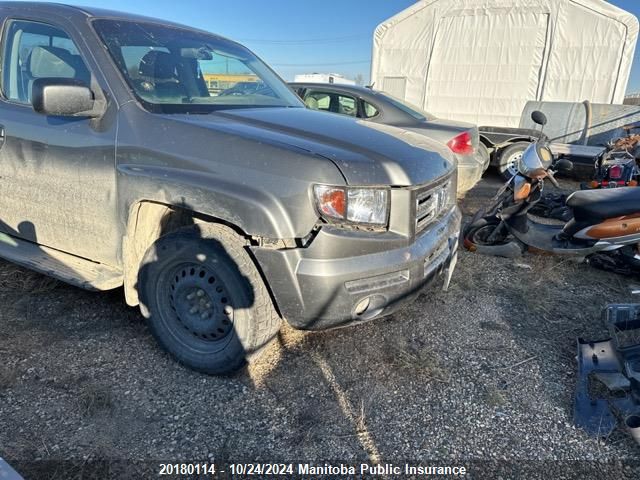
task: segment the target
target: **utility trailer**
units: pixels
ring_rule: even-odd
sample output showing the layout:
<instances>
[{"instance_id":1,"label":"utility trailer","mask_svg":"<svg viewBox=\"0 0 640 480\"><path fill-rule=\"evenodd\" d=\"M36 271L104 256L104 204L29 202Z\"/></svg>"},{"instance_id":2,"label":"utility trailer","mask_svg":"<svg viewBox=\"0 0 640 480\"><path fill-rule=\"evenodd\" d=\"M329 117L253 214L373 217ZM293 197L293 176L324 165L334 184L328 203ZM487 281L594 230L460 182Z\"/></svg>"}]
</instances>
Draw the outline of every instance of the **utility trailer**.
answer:
<instances>
[{"instance_id":1,"label":"utility trailer","mask_svg":"<svg viewBox=\"0 0 640 480\"><path fill-rule=\"evenodd\" d=\"M503 177L509 178L516 173L518 161L529 144L537 140L540 135L540 130L525 128L518 128L482 126L479 129L481 141L490 153L490 165L495 167ZM607 149L603 146L580 145L557 142L551 142L550 147L553 154L558 157L569 157L574 163L578 176L591 175L596 160Z\"/></svg>"}]
</instances>

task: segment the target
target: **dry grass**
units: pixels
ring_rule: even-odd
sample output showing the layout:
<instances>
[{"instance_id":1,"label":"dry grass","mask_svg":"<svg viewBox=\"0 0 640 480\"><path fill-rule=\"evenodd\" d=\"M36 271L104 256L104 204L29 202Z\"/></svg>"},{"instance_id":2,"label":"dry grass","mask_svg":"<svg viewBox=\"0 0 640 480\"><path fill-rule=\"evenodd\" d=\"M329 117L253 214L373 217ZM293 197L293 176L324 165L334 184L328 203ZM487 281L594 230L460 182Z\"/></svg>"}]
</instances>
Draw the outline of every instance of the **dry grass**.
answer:
<instances>
[{"instance_id":1,"label":"dry grass","mask_svg":"<svg viewBox=\"0 0 640 480\"><path fill-rule=\"evenodd\" d=\"M425 349L418 349L407 346L403 346L395 344L388 344L386 350L385 355L387 362L395 368L408 370L412 370L425 376L430 380L443 383L448 383L450 378L450 372L440 366L435 355Z\"/></svg>"},{"instance_id":2,"label":"dry grass","mask_svg":"<svg viewBox=\"0 0 640 480\"><path fill-rule=\"evenodd\" d=\"M102 412L111 412L114 406L111 391L101 385L89 384L83 386L77 399L79 409L83 416L90 417L94 416Z\"/></svg>"},{"instance_id":3,"label":"dry grass","mask_svg":"<svg viewBox=\"0 0 640 480\"><path fill-rule=\"evenodd\" d=\"M627 347L634 346L640 344L640 328L637 328L625 330L621 330L616 328L614 332L614 336L617 343L619 347Z\"/></svg>"},{"instance_id":4,"label":"dry grass","mask_svg":"<svg viewBox=\"0 0 640 480\"><path fill-rule=\"evenodd\" d=\"M8 389L15 385L18 376L16 371L9 369L3 366L0 370L0 390Z\"/></svg>"},{"instance_id":5,"label":"dry grass","mask_svg":"<svg viewBox=\"0 0 640 480\"><path fill-rule=\"evenodd\" d=\"M507 401L501 391L494 387L488 387L485 396L485 400L488 405L492 407L498 407L503 405L507 403Z\"/></svg>"},{"instance_id":6,"label":"dry grass","mask_svg":"<svg viewBox=\"0 0 640 480\"><path fill-rule=\"evenodd\" d=\"M59 285L59 281L53 278L33 272L28 271L20 267L5 263L0 271L0 289L20 291L26 293L39 293L51 291Z\"/></svg>"}]
</instances>

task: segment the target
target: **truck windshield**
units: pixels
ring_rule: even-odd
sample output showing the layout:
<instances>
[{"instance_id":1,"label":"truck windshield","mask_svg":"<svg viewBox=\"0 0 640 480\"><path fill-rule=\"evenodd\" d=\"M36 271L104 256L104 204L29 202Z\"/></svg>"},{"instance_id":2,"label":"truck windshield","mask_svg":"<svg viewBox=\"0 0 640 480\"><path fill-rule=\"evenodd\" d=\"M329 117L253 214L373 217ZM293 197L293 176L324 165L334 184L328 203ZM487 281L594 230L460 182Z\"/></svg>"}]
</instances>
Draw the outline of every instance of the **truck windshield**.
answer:
<instances>
[{"instance_id":1,"label":"truck windshield","mask_svg":"<svg viewBox=\"0 0 640 480\"><path fill-rule=\"evenodd\" d=\"M117 20L95 20L93 25L132 90L148 110L164 113L205 113L213 111L237 108L276 107L304 107L297 97L275 73L247 49L236 43L216 36L181 28L151 23Z\"/></svg>"}]
</instances>

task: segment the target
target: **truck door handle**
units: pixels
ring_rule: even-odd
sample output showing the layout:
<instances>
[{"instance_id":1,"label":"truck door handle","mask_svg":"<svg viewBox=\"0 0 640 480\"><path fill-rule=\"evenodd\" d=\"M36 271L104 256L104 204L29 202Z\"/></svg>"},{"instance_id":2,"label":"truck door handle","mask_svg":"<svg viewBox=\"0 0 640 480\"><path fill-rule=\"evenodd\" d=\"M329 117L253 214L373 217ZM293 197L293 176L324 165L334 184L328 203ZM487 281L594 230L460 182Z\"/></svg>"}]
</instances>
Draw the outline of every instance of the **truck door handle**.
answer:
<instances>
[{"instance_id":1,"label":"truck door handle","mask_svg":"<svg viewBox=\"0 0 640 480\"><path fill-rule=\"evenodd\" d=\"M0 125L0 147L1 149L3 145L4 147L5 139L5 130L4 126Z\"/></svg>"}]
</instances>

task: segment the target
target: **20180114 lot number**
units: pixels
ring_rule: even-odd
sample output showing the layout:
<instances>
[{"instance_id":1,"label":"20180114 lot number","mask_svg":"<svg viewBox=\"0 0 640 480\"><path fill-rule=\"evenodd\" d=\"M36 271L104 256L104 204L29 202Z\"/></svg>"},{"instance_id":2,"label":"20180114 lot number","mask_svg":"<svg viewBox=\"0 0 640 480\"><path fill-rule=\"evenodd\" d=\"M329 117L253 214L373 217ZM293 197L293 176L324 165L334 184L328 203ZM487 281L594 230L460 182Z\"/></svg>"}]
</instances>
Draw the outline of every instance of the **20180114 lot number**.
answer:
<instances>
[{"instance_id":1,"label":"20180114 lot number","mask_svg":"<svg viewBox=\"0 0 640 480\"><path fill-rule=\"evenodd\" d=\"M160 464L160 468L159 475L216 475L216 466L212 463L167 463L165 464Z\"/></svg>"}]
</instances>

